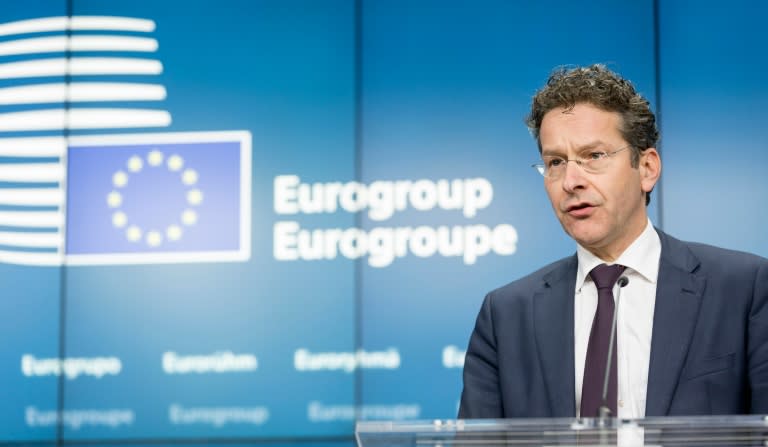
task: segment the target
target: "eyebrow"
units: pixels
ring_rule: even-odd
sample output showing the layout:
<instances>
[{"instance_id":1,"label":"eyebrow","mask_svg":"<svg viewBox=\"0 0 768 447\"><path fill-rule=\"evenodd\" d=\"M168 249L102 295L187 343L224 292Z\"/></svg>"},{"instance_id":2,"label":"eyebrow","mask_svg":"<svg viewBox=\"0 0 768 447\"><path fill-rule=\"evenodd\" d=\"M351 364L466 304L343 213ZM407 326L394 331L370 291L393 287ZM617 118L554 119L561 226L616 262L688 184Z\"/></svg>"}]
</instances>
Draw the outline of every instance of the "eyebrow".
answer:
<instances>
[{"instance_id":1,"label":"eyebrow","mask_svg":"<svg viewBox=\"0 0 768 447\"><path fill-rule=\"evenodd\" d=\"M602 146L605 147L608 145L604 141L596 140L579 146L575 149L575 153L583 153L584 151L594 149ZM558 149L542 149L541 156L561 156L565 151Z\"/></svg>"}]
</instances>

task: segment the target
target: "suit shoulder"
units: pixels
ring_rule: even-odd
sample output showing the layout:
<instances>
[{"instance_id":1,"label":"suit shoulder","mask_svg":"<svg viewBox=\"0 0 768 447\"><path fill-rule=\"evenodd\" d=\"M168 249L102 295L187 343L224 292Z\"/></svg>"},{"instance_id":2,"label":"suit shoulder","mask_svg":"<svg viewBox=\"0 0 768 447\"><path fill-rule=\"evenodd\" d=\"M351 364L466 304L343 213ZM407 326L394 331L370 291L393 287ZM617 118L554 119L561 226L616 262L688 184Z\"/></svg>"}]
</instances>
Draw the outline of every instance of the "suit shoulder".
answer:
<instances>
[{"instance_id":1,"label":"suit shoulder","mask_svg":"<svg viewBox=\"0 0 768 447\"><path fill-rule=\"evenodd\" d=\"M727 262L736 262L759 265L768 263L768 259L748 252L724 248L706 244L694 242L688 242L689 247L693 253L703 259L711 260L715 260L722 263Z\"/></svg>"},{"instance_id":2,"label":"suit shoulder","mask_svg":"<svg viewBox=\"0 0 768 447\"><path fill-rule=\"evenodd\" d=\"M691 243L689 246L691 250L701 261L701 265L700 272L708 276L715 275L724 279L728 279L736 281L752 281L756 275L760 276L762 271L763 278L768 269L768 259L763 258L751 253L723 248L705 244L697 243Z\"/></svg>"},{"instance_id":3,"label":"suit shoulder","mask_svg":"<svg viewBox=\"0 0 768 447\"><path fill-rule=\"evenodd\" d=\"M702 269L711 269L716 267L720 271L750 271L762 268L768 268L768 259L752 253L719 247L704 243L683 241L678 240L668 235L664 236L673 243L678 246L685 246L690 252L700 263Z\"/></svg>"},{"instance_id":4,"label":"suit shoulder","mask_svg":"<svg viewBox=\"0 0 768 447\"><path fill-rule=\"evenodd\" d=\"M575 275L577 263L576 256L573 255L554 262L539 269L538 270L491 291L487 296L500 297L513 297L530 296L531 292L540 288L544 284L545 280L557 280L563 276L570 274Z\"/></svg>"}]
</instances>

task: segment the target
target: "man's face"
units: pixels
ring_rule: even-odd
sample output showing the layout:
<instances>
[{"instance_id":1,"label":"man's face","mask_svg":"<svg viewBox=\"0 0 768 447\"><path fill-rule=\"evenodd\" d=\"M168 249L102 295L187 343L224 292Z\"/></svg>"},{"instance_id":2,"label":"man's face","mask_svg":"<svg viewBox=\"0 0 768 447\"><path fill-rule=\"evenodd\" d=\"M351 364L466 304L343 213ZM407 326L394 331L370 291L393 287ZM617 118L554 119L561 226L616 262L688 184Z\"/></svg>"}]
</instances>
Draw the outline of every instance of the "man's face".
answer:
<instances>
[{"instance_id":1,"label":"man's face","mask_svg":"<svg viewBox=\"0 0 768 447\"><path fill-rule=\"evenodd\" d=\"M635 240L644 229L647 221L645 194L653 188L660 174L660 161L656 149L650 148L643 152L638 168L631 167L631 149L622 151L611 156L605 170L599 173L587 173L574 162L566 163L565 173L558 179L545 178L545 186L554 210L565 231L581 245L605 261L613 261ZM621 118L618 113L605 111L586 103L580 103L570 110L556 108L544 115L540 130L540 140L543 156L558 156L569 159L586 158L593 152L611 152L629 145L619 131Z\"/></svg>"}]
</instances>

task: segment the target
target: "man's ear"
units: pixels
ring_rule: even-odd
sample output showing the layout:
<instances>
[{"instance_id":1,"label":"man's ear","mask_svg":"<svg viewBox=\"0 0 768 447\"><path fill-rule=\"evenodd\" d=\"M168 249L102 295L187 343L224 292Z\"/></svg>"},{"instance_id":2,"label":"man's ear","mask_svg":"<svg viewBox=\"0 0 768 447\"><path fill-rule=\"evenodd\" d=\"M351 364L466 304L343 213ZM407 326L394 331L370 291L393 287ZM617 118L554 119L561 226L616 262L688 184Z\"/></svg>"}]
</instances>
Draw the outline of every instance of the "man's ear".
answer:
<instances>
[{"instance_id":1,"label":"man's ear","mask_svg":"<svg viewBox=\"0 0 768 447\"><path fill-rule=\"evenodd\" d=\"M657 150L654 148L649 148L641 153L638 168L640 172L642 190L647 193L651 192L660 177L661 171L661 160Z\"/></svg>"}]
</instances>

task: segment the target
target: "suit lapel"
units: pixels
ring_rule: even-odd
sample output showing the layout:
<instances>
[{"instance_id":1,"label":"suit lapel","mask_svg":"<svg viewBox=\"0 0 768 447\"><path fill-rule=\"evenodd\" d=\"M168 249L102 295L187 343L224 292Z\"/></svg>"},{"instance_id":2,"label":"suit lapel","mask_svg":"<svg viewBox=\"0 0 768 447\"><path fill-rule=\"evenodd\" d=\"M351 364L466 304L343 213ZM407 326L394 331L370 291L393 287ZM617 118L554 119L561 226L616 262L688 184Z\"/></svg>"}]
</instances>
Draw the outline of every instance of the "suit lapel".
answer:
<instances>
[{"instance_id":1,"label":"suit lapel","mask_svg":"<svg viewBox=\"0 0 768 447\"><path fill-rule=\"evenodd\" d=\"M574 352L574 295L577 260L576 255L566 259L565 263L544 276L544 282L541 288L534 293L533 307L534 311L534 326L535 336L551 410L551 417L575 417Z\"/></svg>"},{"instance_id":2,"label":"suit lapel","mask_svg":"<svg viewBox=\"0 0 768 447\"><path fill-rule=\"evenodd\" d=\"M700 264L685 244L658 231L662 244L653 326L646 406L646 416L662 416L667 415L691 341L698 316L702 295L705 285L705 279L694 273Z\"/></svg>"}]
</instances>

